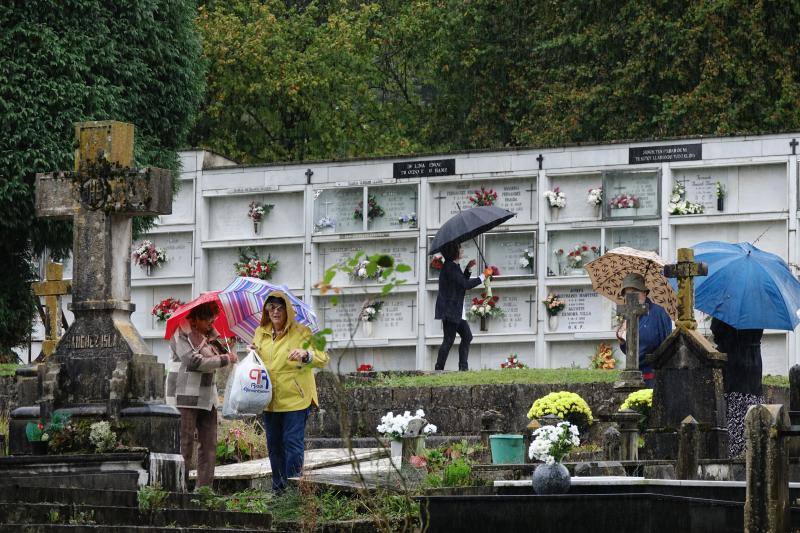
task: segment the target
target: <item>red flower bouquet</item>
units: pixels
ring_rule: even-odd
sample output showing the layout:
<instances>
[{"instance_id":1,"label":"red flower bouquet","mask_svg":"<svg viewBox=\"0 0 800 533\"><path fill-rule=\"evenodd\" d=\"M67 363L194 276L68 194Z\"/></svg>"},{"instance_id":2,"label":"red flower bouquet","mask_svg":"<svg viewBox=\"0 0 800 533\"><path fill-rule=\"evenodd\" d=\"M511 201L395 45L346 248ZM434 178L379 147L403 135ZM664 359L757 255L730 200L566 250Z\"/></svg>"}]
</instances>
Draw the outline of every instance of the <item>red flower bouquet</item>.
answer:
<instances>
[{"instance_id":1,"label":"red flower bouquet","mask_svg":"<svg viewBox=\"0 0 800 533\"><path fill-rule=\"evenodd\" d=\"M169 297L163 300L152 308L151 314L156 317L158 321L167 321L176 309L185 303L177 299Z\"/></svg>"},{"instance_id":2,"label":"red flower bouquet","mask_svg":"<svg viewBox=\"0 0 800 533\"><path fill-rule=\"evenodd\" d=\"M497 193L492 189L485 189L482 185L480 190L474 190L473 195L469 196L469 200L473 206L492 206L498 197Z\"/></svg>"}]
</instances>

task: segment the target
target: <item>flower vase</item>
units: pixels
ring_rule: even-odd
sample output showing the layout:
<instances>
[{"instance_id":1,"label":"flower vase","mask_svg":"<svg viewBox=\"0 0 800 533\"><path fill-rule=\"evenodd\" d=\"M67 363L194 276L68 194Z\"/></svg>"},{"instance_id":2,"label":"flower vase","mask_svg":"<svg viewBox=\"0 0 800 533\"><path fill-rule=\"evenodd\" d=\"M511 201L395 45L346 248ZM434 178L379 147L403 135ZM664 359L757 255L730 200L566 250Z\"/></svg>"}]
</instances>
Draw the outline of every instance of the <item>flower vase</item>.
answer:
<instances>
[{"instance_id":1,"label":"flower vase","mask_svg":"<svg viewBox=\"0 0 800 533\"><path fill-rule=\"evenodd\" d=\"M365 337L372 337L374 332L374 328L373 323L372 321L362 321L362 323L363 333Z\"/></svg>"},{"instance_id":2,"label":"flower vase","mask_svg":"<svg viewBox=\"0 0 800 533\"><path fill-rule=\"evenodd\" d=\"M560 208L556 207L550 207L550 217L551 221L557 221L559 217Z\"/></svg>"},{"instance_id":3,"label":"flower vase","mask_svg":"<svg viewBox=\"0 0 800 533\"><path fill-rule=\"evenodd\" d=\"M33 455L46 455L48 452L48 441L30 441L31 449Z\"/></svg>"},{"instance_id":4,"label":"flower vase","mask_svg":"<svg viewBox=\"0 0 800 533\"><path fill-rule=\"evenodd\" d=\"M564 494L568 492L570 488L570 476L569 472L565 466L557 461L551 464L544 463L538 465L534 471L532 478L533 489L538 495L559 494Z\"/></svg>"},{"instance_id":5,"label":"flower vase","mask_svg":"<svg viewBox=\"0 0 800 533\"><path fill-rule=\"evenodd\" d=\"M599 219L601 217L602 211L601 213L602 207L602 205L600 204L596 204L594 207L594 217Z\"/></svg>"},{"instance_id":6,"label":"flower vase","mask_svg":"<svg viewBox=\"0 0 800 533\"><path fill-rule=\"evenodd\" d=\"M147 264L145 267L145 273L147 277L150 277L152 274L152 266L151 264Z\"/></svg>"},{"instance_id":7,"label":"flower vase","mask_svg":"<svg viewBox=\"0 0 800 533\"><path fill-rule=\"evenodd\" d=\"M558 326L558 315L550 315L548 318L548 327L549 331L553 332L557 330Z\"/></svg>"},{"instance_id":8,"label":"flower vase","mask_svg":"<svg viewBox=\"0 0 800 533\"><path fill-rule=\"evenodd\" d=\"M485 316L481 316L480 319L480 331L485 332L489 331L488 330L487 323L487 319Z\"/></svg>"},{"instance_id":9,"label":"flower vase","mask_svg":"<svg viewBox=\"0 0 800 533\"><path fill-rule=\"evenodd\" d=\"M259 234L260 232L261 221L254 220L253 223L254 232L255 234Z\"/></svg>"},{"instance_id":10,"label":"flower vase","mask_svg":"<svg viewBox=\"0 0 800 533\"><path fill-rule=\"evenodd\" d=\"M390 441L391 463L395 468L400 469L402 462L402 440L397 440L393 439Z\"/></svg>"},{"instance_id":11,"label":"flower vase","mask_svg":"<svg viewBox=\"0 0 800 533\"><path fill-rule=\"evenodd\" d=\"M724 210L724 197L718 197L717 200L717 211L719 212L723 212Z\"/></svg>"}]
</instances>

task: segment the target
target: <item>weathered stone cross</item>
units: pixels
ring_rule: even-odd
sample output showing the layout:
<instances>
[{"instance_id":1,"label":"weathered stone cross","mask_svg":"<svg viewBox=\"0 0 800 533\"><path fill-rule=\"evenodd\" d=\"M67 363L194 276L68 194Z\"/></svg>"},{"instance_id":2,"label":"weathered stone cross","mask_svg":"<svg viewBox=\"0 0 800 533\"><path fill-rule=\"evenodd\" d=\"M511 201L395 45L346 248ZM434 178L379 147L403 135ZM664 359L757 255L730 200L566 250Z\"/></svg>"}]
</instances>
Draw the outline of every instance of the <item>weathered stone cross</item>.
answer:
<instances>
[{"instance_id":1,"label":"weathered stone cross","mask_svg":"<svg viewBox=\"0 0 800 533\"><path fill-rule=\"evenodd\" d=\"M625 369L621 372L619 380L614 385L615 389L629 392L643 387L644 383L638 362L639 358L639 317L647 312L647 305L639 302L639 294L629 292L625 296L625 304L617 306L617 314L624 317L626 322L626 356Z\"/></svg>"},{"instance_id":2,"label":"weathered stone cross","mask_svg":"<svg viewBox=\"0 0 800 533\"><path fill-rule=\"evenodd\" d=\"M113 121L76 123L75 133L78 145L74 171L36 175L36 207L38 216L73 220L73 300L70 307L76 318L55 349L54 362L47 368L48 382L43 384L43 400L70 404L128 399L147 401L163 396L163 375L156 376L158 363L130 321L130 315L134 308L130 301L131 228L133 216L171 214L171 175L164 169L132 169L134 125Z\"/></svg>"},{"instance_id":3,"label":"weathered stone cross","mask_svg":"<svg viewBox=\"0 0 800 533\"><path fill-rule=\"evenodd\" d=\"M71 289L71 282L63 280L63 264L59 263L49 262L46 267L45 281L31 283L35 296L44 297L46 311L45 338L42 344L42 353L45 359L53 353L60 338L62 314L61 303L61 296L68 294Z\"/></svg>"},{"instance_id":4,"label":"weathered stone cross","mask_svg":"<svg viewBox=\"0 0 800 533\"><path fill-rule=\"evenodd\" d=\"M704 263L695 263L694 258L694 251L689 248L682 248L677 250L678 260L676 264L664 266L664 275L669 278L678 278L678 319L675 326L690 330L697 330L697 323L694 317L694 289L693 278L699 276L707 276L709 267Z\"/></svg>"}]
</instances>

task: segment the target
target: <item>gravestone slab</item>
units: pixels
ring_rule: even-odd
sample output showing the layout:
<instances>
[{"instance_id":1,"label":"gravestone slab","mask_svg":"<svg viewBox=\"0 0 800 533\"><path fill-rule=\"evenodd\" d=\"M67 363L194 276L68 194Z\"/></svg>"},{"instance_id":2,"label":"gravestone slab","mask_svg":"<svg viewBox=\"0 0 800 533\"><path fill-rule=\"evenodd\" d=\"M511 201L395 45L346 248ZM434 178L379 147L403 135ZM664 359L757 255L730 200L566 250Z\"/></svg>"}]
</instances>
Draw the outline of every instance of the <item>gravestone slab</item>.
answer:
<instances>
[{"instance_id":1,"label":"gravestone slab","mask_svg":"<svg viewBox=\"0 0 800 533\"><path fill-rule=\"evenodd\" d=\"M612 171L603 173L604 183L603 189L604 195L604 217L608 219L650 217L657 217L660 213L660 172L653 171L637 172ZM622 205L614 200L632 197L636 198L635 206L624 208L612 207Z\"/></svg>"}]
</instances>

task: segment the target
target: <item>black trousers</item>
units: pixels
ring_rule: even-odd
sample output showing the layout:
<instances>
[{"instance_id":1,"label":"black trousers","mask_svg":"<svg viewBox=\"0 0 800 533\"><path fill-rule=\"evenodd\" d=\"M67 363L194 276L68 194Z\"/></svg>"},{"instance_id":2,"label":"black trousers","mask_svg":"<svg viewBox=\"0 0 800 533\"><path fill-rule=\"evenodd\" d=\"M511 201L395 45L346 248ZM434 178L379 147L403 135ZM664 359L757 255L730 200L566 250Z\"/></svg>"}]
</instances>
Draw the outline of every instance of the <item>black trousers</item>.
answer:
<instances>
[{"instance_id":1,"label":"black trousers","mask_svg":"<svg viewBox=\"0 0 800 533\"><path fill-rule=\"evenodd\" d=\"M438 352L438 355L435 367L436 370L443 370L450 350L454 342L456 333L458 333L461 340L459 348L459 370L468 370L468 360L470 344L473 338L470 328L466 320L462 319L458 322L453 322L446 320L442 320L443 334L443 340Z\"/></svg>"}]
</instances>

